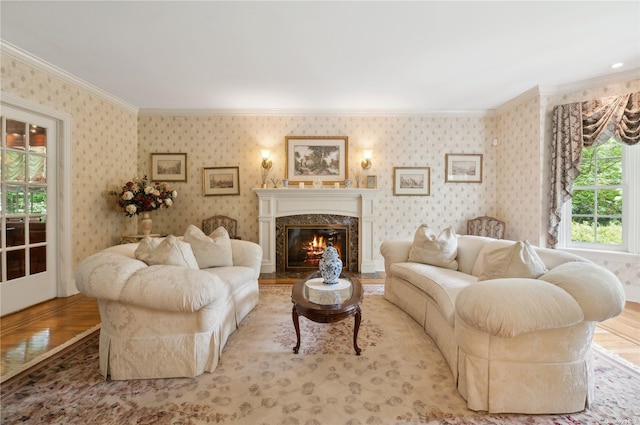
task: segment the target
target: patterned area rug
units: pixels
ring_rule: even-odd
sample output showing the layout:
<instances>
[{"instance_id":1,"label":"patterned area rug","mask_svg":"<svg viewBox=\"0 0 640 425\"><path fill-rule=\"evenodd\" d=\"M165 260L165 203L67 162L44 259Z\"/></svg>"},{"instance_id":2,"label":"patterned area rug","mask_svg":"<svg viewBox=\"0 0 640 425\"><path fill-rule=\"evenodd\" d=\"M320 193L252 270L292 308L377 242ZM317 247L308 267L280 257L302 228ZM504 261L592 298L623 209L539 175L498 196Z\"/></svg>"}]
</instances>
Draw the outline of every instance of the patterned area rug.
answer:
<instances>
[{"instance_id":1,"label":"patterned area rug","mask_svg":"<svg viewBox=\"0 0 640 425\"><path fill-rule=\"evenodd\" d=\"M355 356L352 344L353 320L349 319L334 324L318 324L300 317L302 344L298 355L291 353L296 340L291 318L290 285L261 286L261 302L230 337L217 370L192 379L170 379L123 381L105 381L98 372L98 340L97 332L43 367L37 367L30 373L7 382L2 389L2 424L210 424L214 423L263 425L368 424L500 424L515 423L538 424L636 424L640 415L640 369L594 346L595 401L587 411L568 415L492 415L468 410L456 389L445 361L433 342L411 318L384 299L382 285L365 285L362 323L358 340L363 355Z\"/></svg>"}]
</instances>

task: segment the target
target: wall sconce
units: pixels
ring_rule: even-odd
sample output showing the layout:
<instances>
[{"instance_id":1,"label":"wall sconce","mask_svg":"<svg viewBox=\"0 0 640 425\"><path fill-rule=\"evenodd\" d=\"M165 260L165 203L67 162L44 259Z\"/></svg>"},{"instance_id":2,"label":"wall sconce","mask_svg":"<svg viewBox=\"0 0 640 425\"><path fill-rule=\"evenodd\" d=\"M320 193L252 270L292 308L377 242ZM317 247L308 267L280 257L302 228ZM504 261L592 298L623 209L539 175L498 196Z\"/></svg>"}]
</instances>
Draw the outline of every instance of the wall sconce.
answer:
<instances>
[{"instance_id":1,"label":"wall sconce","mask_svg":"<svg viewBox=\"0 0 640 425\"><path fill-rule=\"evenodd\" d=\"M269 170L271 169L273 165L272 160L269 159L270 154L270 150L261 150L262 160L262 161L261 165L263 169Z\"/></svg>"},{"instance_id":2,"label":"wall sconce","mask_svg":"<svg viewBox=\"0 0 640 425\"><path fill-rule=\"evenodd\" d=\"M262 187L265 188L267 187L266 181L269 174L271 170L273 165L272 160L269 159L270 154L269 150L261 150L262 161L261 164L261 175Z\"/></svg>"},{"instance_id":3,"label":"wall sconce","mask_svg":"<svg viewBox=\"0 0 640 425\"><path fill-rule=\"evenodd\" d=\"M372 150L364 150L363 159L361 163L362 168L365 169L369 169L372 165L372 160L371 162L372 154Z\"/></svg>"}]
</instances>

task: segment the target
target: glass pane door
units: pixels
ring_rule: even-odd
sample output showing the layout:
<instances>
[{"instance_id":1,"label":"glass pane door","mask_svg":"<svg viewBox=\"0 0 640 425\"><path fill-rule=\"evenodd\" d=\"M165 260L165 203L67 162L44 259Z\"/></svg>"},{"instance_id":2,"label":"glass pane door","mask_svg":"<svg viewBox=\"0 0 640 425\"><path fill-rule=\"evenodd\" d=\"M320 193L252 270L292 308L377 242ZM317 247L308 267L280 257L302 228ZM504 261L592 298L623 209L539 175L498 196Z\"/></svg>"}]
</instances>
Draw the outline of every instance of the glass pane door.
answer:
<instances>
[{"instance_id":1,"label":"glass pane door","mask_svg":"<svg viewBox=\"0 0 640 425\"><path fill-rule=\"evenodd\" d=\"M35 115L31 116L21 111L9 112L3 107L2 126L1 163L0 172L0 213L2 221L0 243L0 285L2 285L2 314L7 314L6 309L23 308L29 305L54 297L56 293L56 283L55 274L48 273L54 266L50 232L55 230L48 224L51 218L51 202L49 194L53 193L48 176L51 140L55 140L55 123ZM6 301L6 297L16 298ZM19 307L8 307L14 305Z\"/></svg>"}]
</instances>

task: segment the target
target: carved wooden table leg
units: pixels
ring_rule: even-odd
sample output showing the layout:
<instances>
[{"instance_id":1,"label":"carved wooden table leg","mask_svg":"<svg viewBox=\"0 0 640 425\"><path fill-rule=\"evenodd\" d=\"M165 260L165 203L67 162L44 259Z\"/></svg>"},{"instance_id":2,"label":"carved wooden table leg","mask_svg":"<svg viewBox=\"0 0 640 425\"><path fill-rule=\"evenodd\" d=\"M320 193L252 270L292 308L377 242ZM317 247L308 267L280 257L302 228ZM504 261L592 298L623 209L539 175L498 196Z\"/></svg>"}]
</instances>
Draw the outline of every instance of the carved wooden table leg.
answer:
<instances>
[{"instance_id":1,"label":"carved wooden table leg","mask_svg":"<svg viewBox=\"0 0 640 425\"><path fill-rule=\"evenodd\" d=\"M356 352L356 355L360 355L361 351L357 344L357 338L360 325L361 321L361 309L358 307L357 311L355 315L354 334L353 340L354 348Z\"/></svg>"},{"instance_id":2,"label":"carved wooden table leg","mask_svg":"<svg viewBox=\"0 0 640 425\"><path fill-rule=\"evenodd\" d=\"M297 341L296 345L293 349L294 354L298 354L299 349L301 341L300 334L299 320L299 316L296 310L296 309L295 305L292 310L292 316L295 329L296 333Z\"/></svg>"}]
</instances>

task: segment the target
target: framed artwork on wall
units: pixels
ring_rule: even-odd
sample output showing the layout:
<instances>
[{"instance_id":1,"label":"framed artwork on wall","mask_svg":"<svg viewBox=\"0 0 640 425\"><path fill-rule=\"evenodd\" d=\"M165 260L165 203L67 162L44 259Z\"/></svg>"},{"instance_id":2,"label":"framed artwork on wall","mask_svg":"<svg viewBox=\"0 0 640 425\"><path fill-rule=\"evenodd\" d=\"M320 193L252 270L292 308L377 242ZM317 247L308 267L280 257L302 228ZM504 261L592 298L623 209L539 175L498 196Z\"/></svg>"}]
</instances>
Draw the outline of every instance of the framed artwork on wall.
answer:
<instances>
[{"instance_id":1,"label":"framed artwork on wall","mask_svg":"<svg viewBox=\"0 0 640 425\"><path fill-rule=\"evenodd\" d=\"M187 153L151 153L151 181L162 181L187 182Z\"/></svg>"},{"instance_id":2,"label":"framed artwork on wall","mask_svg":"<svg viewBox=\"0 0 640 425\"><path fill-rule=\"evenodd\" d=\"M369 175L367 176L366 177L366 188L373 189L377 188L377 176L373 175Z\"/></svg>"},{"instance_id":3,"label":"framed artwork on wall","mask_svg":"<svg viewBox=\"0 0 640 425\"><path fill-rule=\"evenodd\" d=\"M445 154L445 182L478 183L482 183L482 174L483 158L482 154Z\"/></svg>"},{"instance_id":4,"label":"framed artwork on wall","mask_svg":"<svg viewBox=\"0 0 640 425\"><path fill-rule=\"evenodd\" d=\"M206 196L233 195L240 195L239 180L239 166L232 166L230 167L211 167L203 168L203 195Z\"/></svg>"},{"instance_id":5,"label":"framed artwork on wall","mask_svg":"<svg viewBox=\"0 0 640 425\"><path fill-rule=\"evenodd\" d=\"M309 182L320 180L324 183L330 183L341 182L348 178L348 137L344 136L285 136L286 152L286 166L285 177L290 183Z\"/></svg>"},{"instance_id":6,"label":"framed artwork on wall","mask_svg":"<svg viewBox=\"0 0 640 425\"><path fill-rule=\"evenodd\" d=\"M430 167L394 167L394 175L393 194L397 196L403 195L414 196L430 196Z\"/></svg>"}]
</instances>

